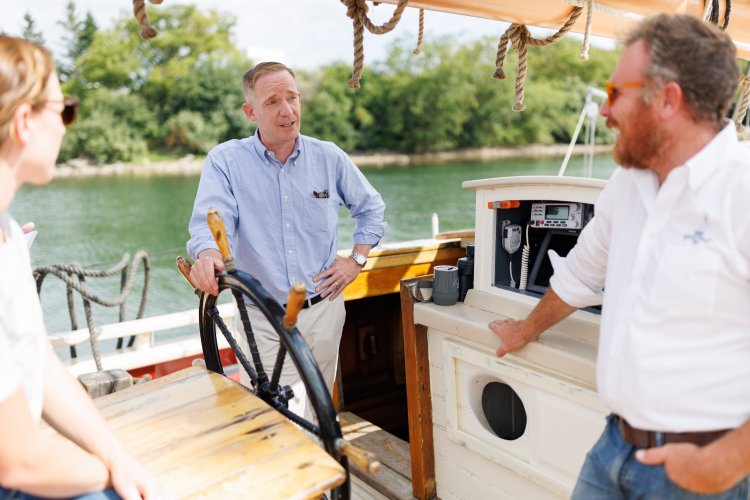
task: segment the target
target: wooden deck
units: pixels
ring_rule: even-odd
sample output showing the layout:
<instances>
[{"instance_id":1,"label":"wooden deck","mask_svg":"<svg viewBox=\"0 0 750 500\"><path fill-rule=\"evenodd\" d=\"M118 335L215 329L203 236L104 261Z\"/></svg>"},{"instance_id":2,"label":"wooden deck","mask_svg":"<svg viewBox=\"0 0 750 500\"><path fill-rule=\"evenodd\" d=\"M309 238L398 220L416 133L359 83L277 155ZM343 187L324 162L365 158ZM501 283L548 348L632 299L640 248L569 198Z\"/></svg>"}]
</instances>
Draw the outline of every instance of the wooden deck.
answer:
<instances>
[{"instance_id":1,"label":"wooden deck","mask_svg":"<svg viewBox=\"0 0 750 500\"><path fill-rule=\"evenodd\" d=\"M373 474L360 471L354 467L351 468L352 488L352 498L359 499L412 499L411 468L410 452L408 443L349 412L341 412L339 416L343 435L348 441L377 455L381 465L381 470Z\"/></svg>"},{"instance_id":2,"label":"wooden deck","mask_svg":"<svg viewBox=\"0 0 750 500\"><path fill-rule=\"evenodd\" d=\"M293 424L258 398L227 378L198 367L191 367L161 378L94 400L116 433L136 456L159 477L165 490L176 498L314 498L345 481L345 472L342 467Z\"/></svg>"}]
</instances>

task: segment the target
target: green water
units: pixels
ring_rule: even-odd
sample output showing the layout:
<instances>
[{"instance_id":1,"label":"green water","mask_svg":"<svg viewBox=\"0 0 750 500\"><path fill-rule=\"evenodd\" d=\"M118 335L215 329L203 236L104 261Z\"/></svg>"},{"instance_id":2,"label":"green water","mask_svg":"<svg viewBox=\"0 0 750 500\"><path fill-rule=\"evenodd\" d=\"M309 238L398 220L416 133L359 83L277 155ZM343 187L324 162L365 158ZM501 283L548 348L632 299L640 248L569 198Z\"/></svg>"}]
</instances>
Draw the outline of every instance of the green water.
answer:
<instances>
[{"instance_id":1,"label":"green water","mask_svg":"<svg viewBox=\"0 0 750 500\"><path fill-rule=\"evenodd\" d=\"M197 299L178 273L174 264L176 255L185 255L184 245L188 237L187 226L199 177L191 176L146 177L133 176L53 181L48 187L23 186L9 210L19 222L35 221L39 234L31 253L33 266L75 262L106 269L119 261L123 254L146 250L151 258L151 282L146 310L148 316L183 310L197 306ZM389 228L383 242L393 242L431 237L431 213L438 213L441 231L474 228L474 192L461 189L462 181L502 176L556 174L562 158L550 159L515 159L490 162L458 163L412 167L366 168L362 171L384 198ZM64 288L57 278L48 277L41 294L48 331L53 332L68 330L70 326ZM118 294L119 278L91 280L90 287L101 296L112 298ZM345 209L341 211L339 248L351 247L353 223ZM607 178L615 166L608 156L596 160L594 176ZM95 306L94 314L98 324L116 320L117 310ZM134 317L138 306L141 279L139 278L128 303L127 319ZM582 161L573 159L566 175L582 175ZM82 312L79 316L79 326L86 326Z\"/></svg>"}]
</instances>

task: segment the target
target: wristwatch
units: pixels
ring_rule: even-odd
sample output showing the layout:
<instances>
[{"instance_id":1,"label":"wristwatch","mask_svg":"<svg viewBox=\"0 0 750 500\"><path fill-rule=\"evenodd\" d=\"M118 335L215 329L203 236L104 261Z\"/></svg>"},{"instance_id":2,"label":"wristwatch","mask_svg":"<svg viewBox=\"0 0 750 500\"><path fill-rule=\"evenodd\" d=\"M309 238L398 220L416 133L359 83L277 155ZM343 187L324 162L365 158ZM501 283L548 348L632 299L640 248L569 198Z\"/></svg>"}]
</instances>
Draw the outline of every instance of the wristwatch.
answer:
<instances>
[{"instance_id":1,"label":"wristwatch","mask_svg":"<svg viewBox=\"0 0 750 500\"><path fill-rule=\"evenodd\" d=\"M353 251L349 257L353 259L356 263L358 265L362 267L364 267L367 261L367 257L361 254L355 253Z\"/></svg>"}]
</instances>

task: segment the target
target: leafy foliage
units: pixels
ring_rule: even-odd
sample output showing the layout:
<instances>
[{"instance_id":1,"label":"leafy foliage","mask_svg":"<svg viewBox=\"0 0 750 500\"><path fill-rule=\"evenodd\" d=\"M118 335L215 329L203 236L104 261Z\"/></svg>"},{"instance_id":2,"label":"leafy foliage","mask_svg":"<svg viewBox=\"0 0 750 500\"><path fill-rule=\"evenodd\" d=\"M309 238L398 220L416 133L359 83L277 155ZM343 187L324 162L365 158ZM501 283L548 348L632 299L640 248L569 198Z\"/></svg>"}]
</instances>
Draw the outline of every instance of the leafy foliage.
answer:
<instances>
[{"instance_id":1,"label":"leafy foliage","mask_svg":"<svg viewBox=\"0 0 750 500\"><path fill-rule=\"evenodd\" d=\"M564 40L550 47L529 49L524 113L512 112L517 53L512 50L505 62L506 80L492 80L497 40L490 37L461 45L451 37L428 40L420 56L412 55L413 39L394 40L384 61L367 64L362 77L362 87L355 91L346 86L352 67L336 63L311 71L297 72L303 107L302 133L335 142L347 151L393 151L415 153L457 149L569 141L582 107L586 86L602 86L615 64L617 52L591 48L589 62L579 61L580 41ZM68 133L61 159L83 156L99 161L132 160L148 151L202 154L221 141L252 134L256 127L242 113L241 76L252 64L234 45L232 35L236 20L230 15L214 11L201 12L195 6L171 5L148 12L159 34L154 40L142 41L133 16L124 13L108 30L99 30L89 15L82 19L76 12L73 0L69 0L61 26L66 30L64 59L61 63L65 91L82 98L81 122ZM607 140L608 132L601 127L596 133Z\"/></svg>"}]
</instances>

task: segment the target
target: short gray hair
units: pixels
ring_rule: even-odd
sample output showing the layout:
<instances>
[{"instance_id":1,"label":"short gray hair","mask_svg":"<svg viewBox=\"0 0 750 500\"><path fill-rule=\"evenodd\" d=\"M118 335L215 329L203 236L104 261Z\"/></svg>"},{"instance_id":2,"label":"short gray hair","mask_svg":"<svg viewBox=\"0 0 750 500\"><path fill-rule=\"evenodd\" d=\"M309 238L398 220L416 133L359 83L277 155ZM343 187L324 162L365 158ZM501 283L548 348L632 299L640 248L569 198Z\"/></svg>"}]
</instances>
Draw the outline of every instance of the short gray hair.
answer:
<instances>
[{"instance_id":1,"label":"short gray hair","mask_svg":"<svg viewBox=\"0 0 750 500\"><path fill-rule=\"evenodd\" d=\"M649 50L650 60L645 76L650 82L663 85L671 81L676 82L682 90L695 120L705 120L719 124L726 115L738 86L741 75L736 59L736 48L730 37L713 25L708 24L693 16L682 14L660 14L641 21L624 39L625 47L642 40Z\"/></svg>"},{"instance_id":2,"label":"short gray hair","mask_svg":"<svg viewBox=\"0 0 750 500\"><path fill-rule=\"evenodd\" d=\"M283 64L278 62L262 62L253 67L244 74L242 80L245 98L249 101L251 95L259 78L264 75L281 71L287 71L296 80L295 74L290 68Z\"/></svg>"}]
</instances>

